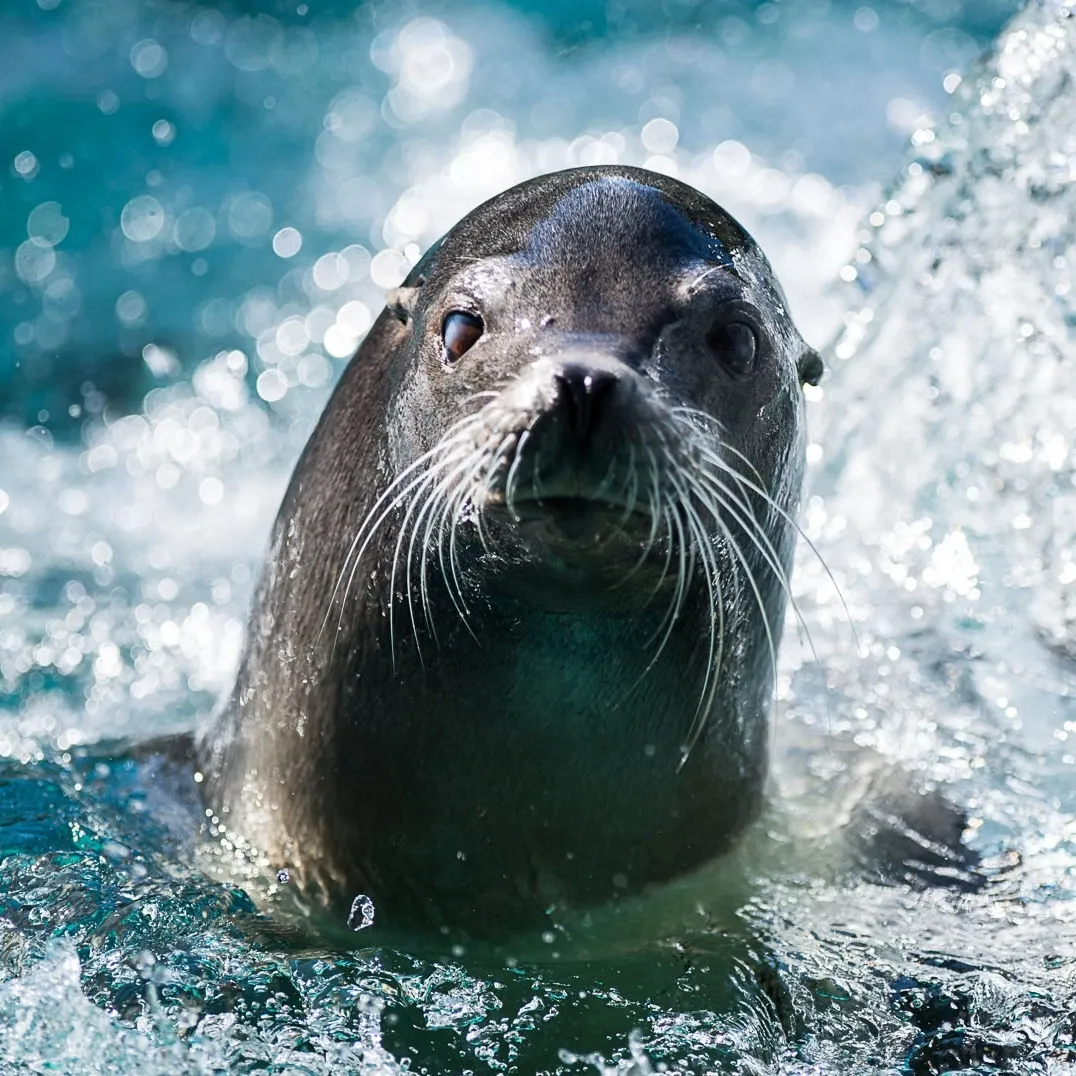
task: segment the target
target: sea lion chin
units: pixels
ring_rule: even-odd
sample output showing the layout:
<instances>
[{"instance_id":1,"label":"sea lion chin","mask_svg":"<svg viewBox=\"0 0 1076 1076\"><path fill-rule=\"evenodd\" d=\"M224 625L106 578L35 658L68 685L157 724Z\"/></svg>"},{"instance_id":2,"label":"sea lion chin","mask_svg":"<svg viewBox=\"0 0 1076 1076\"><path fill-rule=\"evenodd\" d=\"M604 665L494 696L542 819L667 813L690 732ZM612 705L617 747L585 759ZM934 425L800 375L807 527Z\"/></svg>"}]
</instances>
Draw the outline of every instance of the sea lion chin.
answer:
<instances>
[{"instance_id":1,"label":"sea lion chin","mask_svg":"<svg viewBox=\"0 0 1076 1076\"><path fill-rule=\"evenodd\" d=\"M200 744L200 762L215 811L321 901L345 911L359 892L377 907L378 922L498 935L545 921L558 907L589 908L688 872L726 850L761 808L774 671L791 565L805 449L802 383L819 377L821 365L796 331L770 267L750 236L714 202L677 180L627 167L591 167L550 174L512 188L476 209L431 248L396 292L344 373L300 459L278 515L234 690Z\"/></svg>"}]
</instances>

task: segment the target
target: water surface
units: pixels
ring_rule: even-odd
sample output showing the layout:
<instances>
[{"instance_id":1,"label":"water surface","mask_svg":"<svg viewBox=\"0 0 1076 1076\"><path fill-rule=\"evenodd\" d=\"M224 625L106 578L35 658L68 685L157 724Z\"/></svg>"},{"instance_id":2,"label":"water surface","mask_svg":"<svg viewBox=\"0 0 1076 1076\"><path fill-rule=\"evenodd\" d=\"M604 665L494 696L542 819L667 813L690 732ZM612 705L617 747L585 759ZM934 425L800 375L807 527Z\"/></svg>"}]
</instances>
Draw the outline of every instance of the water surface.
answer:
<instances>
[{"instance_id":1,"label":"water surface","mask_svg":"<svg viewBox=\"0 0 1076 1076\"><path fill-rule=\"evenodd\" d=\"M1068 1072L1076 1056L1076 484L1072 266L1076 28L1067 2L1033 3L977 67L971 57L1004 12L954 4L845 6L807 3L604 10L599 17L478 5L259 15L169 5L49 3L3 15L0 235L0 669L0 1054L7 1071L140 1072L654 1071L776 1073ZM794 585L805 628L790 625L781 658L773 810L731 870L688 883L609 928L625 944L601 957L569 960L562 936L516 962L478 949L437 957L368 928L345 945L290 934L289 889L206 815L189 780L160 762L120 758L114 743L192 727L228 686L265 537L293 460L335 378L394 283L428 243L478 200L541 170L613 160L677 172L739 215L771 255L807 337L828 349L830 377L812 396L811 493L803 523L843 594L804 545ZM978 892L898 884L845 869L833 834L867 773L899 766L964 808L990 884Z\"/></svg>"}]
</instances>

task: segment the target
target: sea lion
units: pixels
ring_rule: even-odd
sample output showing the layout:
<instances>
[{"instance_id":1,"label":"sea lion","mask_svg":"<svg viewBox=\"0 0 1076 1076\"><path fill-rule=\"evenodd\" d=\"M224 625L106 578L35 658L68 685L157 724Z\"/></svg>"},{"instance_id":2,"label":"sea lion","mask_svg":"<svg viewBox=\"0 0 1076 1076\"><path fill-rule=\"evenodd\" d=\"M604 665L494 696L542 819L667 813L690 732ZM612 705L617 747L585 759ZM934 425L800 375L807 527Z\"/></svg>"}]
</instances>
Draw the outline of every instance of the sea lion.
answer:
<instances>
[{"instance_id":1,"label":"sea lion","mask_svg":"<svg viewBox=\"0 0 1076 1076\"><path fill-rule=\"evenodd\" d=\"M543 921L558 908L595 906L689 871L728 848L762 805L774 671L793 551L804 458L804 382L817 383L822 363L795 329L770 265L745 230L712 201L682 182L634 167L571 169L524 182L476 208L430 249L395 292L344 373L300 459L276 521L233 693L198 748L211 803L229 829L259 846L307 892L344 911L359 892L372 900L379 922L497 935Z\"/></svg>"}]
</instances>

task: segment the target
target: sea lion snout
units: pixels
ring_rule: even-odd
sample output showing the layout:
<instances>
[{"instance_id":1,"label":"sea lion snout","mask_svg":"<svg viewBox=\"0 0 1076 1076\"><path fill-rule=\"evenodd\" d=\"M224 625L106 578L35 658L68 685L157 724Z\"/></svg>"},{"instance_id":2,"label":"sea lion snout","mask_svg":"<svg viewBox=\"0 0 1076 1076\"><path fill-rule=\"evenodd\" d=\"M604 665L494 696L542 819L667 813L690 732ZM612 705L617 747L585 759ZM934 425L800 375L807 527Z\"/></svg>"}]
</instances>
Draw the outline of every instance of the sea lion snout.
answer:
<instances>
[{"instance_id":1,"label":"sea lion snout","mask_svg":"<svg viewBox=\"0 0 1076 1076\"><path fill-rule=\"evenodd\" d=\"M602 347L560 349L527 365L484 412L486 437L498 440L499 450L481 499L486 503L504 504L513 516L543 514L558 502L575 502L575 510L623 511L628 499L628 473L640 463L632 457L631 443L646 441L645 430L655 419L638 386L639 375L613 351Z\"/></svg>"},{"instance_id":2,"label":"sea lion snout","mask_svg":"<svg viewBox=\"0 0 1076 1076\"><path fill-rule=\"evenodd\" d=\"M618 391L623 392L622 379L615 370L583 361L574 360L561 363L553 376L557 391L555 407L566 440L583 451L588 448Z\"/></svg>"}]
</instances>

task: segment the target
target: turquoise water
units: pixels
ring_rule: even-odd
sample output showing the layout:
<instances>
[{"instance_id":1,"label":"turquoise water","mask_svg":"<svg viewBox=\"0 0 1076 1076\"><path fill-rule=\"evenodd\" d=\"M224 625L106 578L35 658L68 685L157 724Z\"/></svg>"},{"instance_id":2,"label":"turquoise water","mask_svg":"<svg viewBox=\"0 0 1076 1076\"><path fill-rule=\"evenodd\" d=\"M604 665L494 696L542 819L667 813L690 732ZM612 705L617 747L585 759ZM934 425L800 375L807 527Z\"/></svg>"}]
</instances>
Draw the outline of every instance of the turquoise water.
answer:
<instances>
[{"instance_id":1,"label":"turquoise water","mask_svg":"<svg viewBox=\"0 0 1076 1076\"><path fill-rule=\"evenodd\" d=\"M999 38L1009 7L966 2L484 6L478 4L251 9L49 0L0 12L0 698L0 1072L689 1072L798 1073L1069 1072L1076 1057L1076 472L1071 244L1076 210L1076 29L1065 2L1036 3ZM118 746L196 724L229 684L267 530L293 461L331 385L390 288L424 247L477 201L535 172L591 161L624 161L680 173L739 215L770 253L807 337L827 350L830 378L811 396L812 484L803 524L841 586L848 616L814 555L802 549L795 588L810 640L792 625L782 651L772 812L731 861L588 929L572 924L537 951L430 953L372 928L325 937L309 928L287 884L204 813L188 773ZM934 785L963 809L989 884L972 893L865 876L840 836L873 775L896 768ZM997 36L984 67L973 57Z\"/></svg>"}]
</instances>

